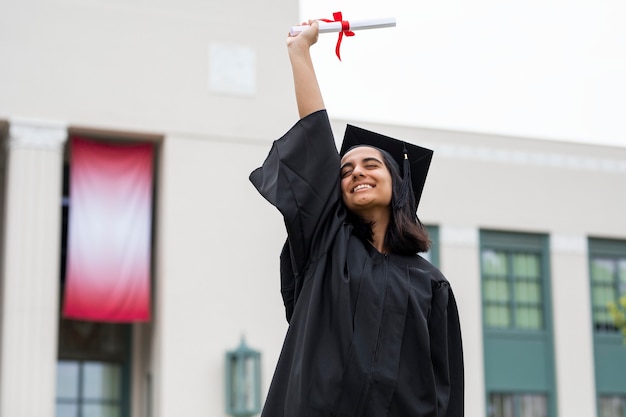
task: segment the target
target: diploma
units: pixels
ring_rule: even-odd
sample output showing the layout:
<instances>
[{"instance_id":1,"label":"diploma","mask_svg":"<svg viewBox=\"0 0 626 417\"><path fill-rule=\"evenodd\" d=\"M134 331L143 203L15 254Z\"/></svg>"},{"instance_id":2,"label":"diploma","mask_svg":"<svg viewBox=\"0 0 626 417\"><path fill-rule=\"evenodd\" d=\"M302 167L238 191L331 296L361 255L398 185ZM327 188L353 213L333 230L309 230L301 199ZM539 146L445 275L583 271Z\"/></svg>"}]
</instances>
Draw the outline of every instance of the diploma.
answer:
<instances>
[{"instance_id":1,"label":"diploma","mask_svg":"<svg viewBox=\"0 0 626 417\"><path fill-rule=\"evenodd\" d=\"M348 22L349 26L348 30L353 31L357 30L372 29L391 27L396 27L396 18L378 18L376 19L370 19L352 20ZM336 21L330 22L318 21L319 27L319 33L336 33L346 30L344 26L346 22ZM290 30L290 35L294 36L306 29L309 25L292 26Z\"/></svg>"}]
</instances>

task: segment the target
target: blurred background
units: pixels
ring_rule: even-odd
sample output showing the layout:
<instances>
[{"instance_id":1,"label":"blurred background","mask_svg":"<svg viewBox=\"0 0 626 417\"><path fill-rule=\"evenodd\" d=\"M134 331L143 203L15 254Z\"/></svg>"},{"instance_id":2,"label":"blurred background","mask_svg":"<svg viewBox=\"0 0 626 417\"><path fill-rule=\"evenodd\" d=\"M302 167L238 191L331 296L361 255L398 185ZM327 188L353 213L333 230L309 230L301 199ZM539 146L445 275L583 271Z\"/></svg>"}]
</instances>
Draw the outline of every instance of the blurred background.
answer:
<instances>
[{"instance_id":1,"label":"blurred background","mask_svg":"<svg viewBox=\"0 0 626 417\"><path fill-rule=\"evenodd\" d=\"M380 122L558 140L626 145L626 128L620 120L625 107L626 85L626 32L622 23L626 17L626 5L619 1L552 1L496 2L489 0L402 1L348 0L301 0L301 20L321 17L332 18L332 11L341 10L346 19L395 16L398 26L392 30L359 32L356 38L344 39L342 64L331 54L336 37L324 37L319 41L325 45L314 50L329 109L339 117L368 119ZM369 100L363 100L358 92L365 89Z\"/></svg>"},{"instance_id":2,"label":"blurred background","mask_svg":"<svg viewBox=\"0 0 626 417\"><path fill-rule=\"evenodd\" d=\"M418 214L428 227L434 244L427 256L450 279L459 304L466 362L466 415L497 417L626 417L626 345L608 306L626 295L626 129L621 121L626 96L624 6L617 2L492 3L487 1L385 2L276 1L270 4L238 0L229 2L114 0L2 0L0 18L0 236L2 240L0 283L0 416L5 417L91 417L250 416L258 414L269 385L287 327L279 286L278 256L286 235L280 214L257 194L247 177L263 161L272 143L298 120L284 40L289 27L309 18L328 18L341 9L345 19L396 16L397 28L364 31L342 41L342 63L334 55L336 35L322 35L312 53L338 144L347 122L435 150ZM96 156L114 155L95 172L81 171L81 142L99 146ZM140 175L132 156L138 148L150 150ZM116 193L122 188L136 190L140 197Z\"/></svg>"}]
</instances>

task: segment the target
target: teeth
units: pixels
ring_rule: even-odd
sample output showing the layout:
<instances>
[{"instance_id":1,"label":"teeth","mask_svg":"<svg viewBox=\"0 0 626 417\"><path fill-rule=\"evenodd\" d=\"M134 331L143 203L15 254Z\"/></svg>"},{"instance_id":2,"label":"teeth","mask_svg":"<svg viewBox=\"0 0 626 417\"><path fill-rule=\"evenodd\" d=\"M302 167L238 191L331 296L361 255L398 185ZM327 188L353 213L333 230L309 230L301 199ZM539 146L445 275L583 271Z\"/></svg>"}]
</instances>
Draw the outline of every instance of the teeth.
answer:
<instances>
[{"instance_id":1,"label":"teeth","mask_svg":"<svg viewBox=\"0 0 626 417\"><path fill-rule=\"evenodd\" d=\"M367 184L361 184L359 185L353 189L353 192L359 191L359 190L367 188L372 188L372 186Z\"/></svg>"}]
</instances>

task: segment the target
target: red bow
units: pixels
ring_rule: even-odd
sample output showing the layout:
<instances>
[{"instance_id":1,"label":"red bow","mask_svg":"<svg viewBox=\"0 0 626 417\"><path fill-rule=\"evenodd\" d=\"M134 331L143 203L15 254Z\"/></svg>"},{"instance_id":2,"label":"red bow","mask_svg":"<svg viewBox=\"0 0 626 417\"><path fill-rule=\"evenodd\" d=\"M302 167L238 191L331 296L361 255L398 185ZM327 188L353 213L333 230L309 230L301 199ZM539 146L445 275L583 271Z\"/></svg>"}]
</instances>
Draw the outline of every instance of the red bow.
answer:
<instances>
[{"instance_id":1,"label":"red bow","mask_svg":"<svg viewBox=\"0 0 626 417\"><path fill-rule=\"evenodd\" d=\"M334 20L324 19L318 19L325 22L341 22L342 29L339 33L338 39L335 50L338 58L341 62L340 52L340 48L342 40L344 34L347 36L355 36L354 32L350 30L350 25L348 21L342 20L342 11L333 13Z\"/></svg>"}]
</instances>

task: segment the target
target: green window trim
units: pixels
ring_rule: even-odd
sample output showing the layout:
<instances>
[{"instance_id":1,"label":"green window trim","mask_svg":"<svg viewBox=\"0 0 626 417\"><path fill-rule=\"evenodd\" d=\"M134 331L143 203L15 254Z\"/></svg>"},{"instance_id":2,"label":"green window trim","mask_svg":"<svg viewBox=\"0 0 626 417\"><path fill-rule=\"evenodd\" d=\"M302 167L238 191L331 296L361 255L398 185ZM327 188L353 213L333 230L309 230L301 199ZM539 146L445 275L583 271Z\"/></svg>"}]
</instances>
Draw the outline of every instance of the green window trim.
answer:
<instances>
[{"instance_id":1,"label":"green window trim","mask_svg":"<svg viewBox=\"0 0 626 417\"><path fill-rule=\"evenodd\" d=\"M626 296L626 241L594 238L589 238L589 272L591 291L592 316L595 335L603 334L618 337L618 332L608 308L609 303L619 303L620 299Z\"/></svg>"},{"instance_id":2,"label":"green window trim","mask_svg":"<svg viewBox=\"0 0 626 417\"><path fill-rule=\"evenodd\" d=\"M626 294L626 240L606 239L591 236L588 240L589 274L588 282L590 286L591 310L593 330L595 383L598 400L598 410L602 407L600 398L608 396L626 397L626 345L623 338L608 315L607 303ZM619 270L620 262L623 262L624 272Z\"/></svg>"},{"instance_id":3,"label":"green window trim","mask_svg":"<svg viewBox=\"0 0 626 417\"><path fill-rule=\"evenodd\" d=\"M520 331L543 332L549 328L550 321L548 304L550 292L548 283L547 236L489 231L481 231L481 273L483 304L483 323L486 332L497 331L516 332Z\"/></svg>"},{"instance_id":4,"label":"green window trim","mask_svg":"<svg viewBox=\"0 0 626 417\"><path fill-rule=\"evenodd\" d=\"M480 230L480 265L483 321L486 403L490 404L498 395L512 395L507 401L527 402L539 395L545 398L545 416L557 416L555 368L550 277L550 248L548 235L488 230ZM487 417L500 417L492 414L487 409ZM510 413L504 417L517 417Z\"/></svg>"}]
</instances>

